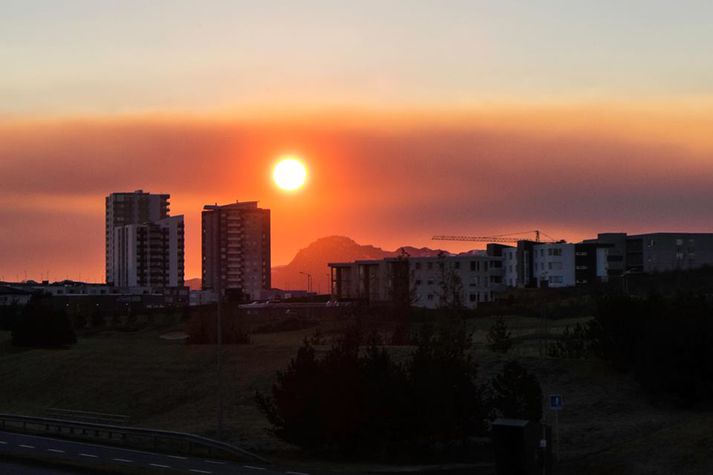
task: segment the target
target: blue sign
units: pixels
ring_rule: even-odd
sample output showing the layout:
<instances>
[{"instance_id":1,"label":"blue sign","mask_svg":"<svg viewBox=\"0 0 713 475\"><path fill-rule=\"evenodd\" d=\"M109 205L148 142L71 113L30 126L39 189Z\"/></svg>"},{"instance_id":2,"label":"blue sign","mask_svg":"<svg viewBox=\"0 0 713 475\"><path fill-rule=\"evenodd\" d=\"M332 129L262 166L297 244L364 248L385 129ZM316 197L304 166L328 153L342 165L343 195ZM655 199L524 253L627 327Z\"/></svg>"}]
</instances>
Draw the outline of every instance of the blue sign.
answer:
<instances>
[{"instance_id":1,"label":"blue sign","mask_svg":"<svg viewBox=\"0 0 713 475\"><path fill-rule=\"evenodd\" d=\"M554 394L549 396L550 405L550 409L556 410L560 410L562 408L563 404L562 396L558 394Z\"/></svg>"}]
</instances>

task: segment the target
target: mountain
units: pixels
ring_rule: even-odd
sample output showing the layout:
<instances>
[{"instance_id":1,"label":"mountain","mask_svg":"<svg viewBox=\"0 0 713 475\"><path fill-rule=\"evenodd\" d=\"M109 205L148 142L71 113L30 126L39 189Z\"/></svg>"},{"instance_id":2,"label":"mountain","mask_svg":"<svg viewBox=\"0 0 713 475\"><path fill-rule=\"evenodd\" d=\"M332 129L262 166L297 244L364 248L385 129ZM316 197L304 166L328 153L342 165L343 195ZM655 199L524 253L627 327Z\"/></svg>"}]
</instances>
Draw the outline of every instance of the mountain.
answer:
<instances>
[{"instance_id":1,"label":"mountain","mask_svg":"<svg viewBox=\"0 0 713 475\"><path fill-rule=\"evenodd\" d=\"M284 266L272 267L272 287L292 290L303 289L307 288L307 274L311 274L313 282L313 290L320 293L329 293L329 271L328 262L349 262L365 259L380 259L401 255L401 250L388 251L371 245L361 245L348 237L340 236L331 236L316 240L307 247L299 251L290 263ZM407 246L402 249L412 257L433 256L444 251L427 248L418 248Z\"/></svg>"},{"instance_id":2,"label":"mountain","mask_svg":"<svg viewBox=\"0 0 713 475\"><path fill-rule=\"evenodd\" d=\"M192 278L190 279L186 279L184 283L184 285L188 287L192 290L201 290L202 280L201 278Z\"/></svg>"}]
</instances>

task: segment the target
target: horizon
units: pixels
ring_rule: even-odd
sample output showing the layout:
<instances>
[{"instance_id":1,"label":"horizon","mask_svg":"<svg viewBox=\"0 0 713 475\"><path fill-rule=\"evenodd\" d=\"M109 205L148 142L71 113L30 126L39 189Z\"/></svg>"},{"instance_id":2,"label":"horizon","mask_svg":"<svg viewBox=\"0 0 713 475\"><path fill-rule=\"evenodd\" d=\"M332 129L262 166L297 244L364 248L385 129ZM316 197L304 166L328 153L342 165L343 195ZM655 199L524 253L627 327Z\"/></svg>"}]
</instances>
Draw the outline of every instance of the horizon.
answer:
<instances>
[{"instance_id":1,"label":"horizon","mask_svg":"<svg viewBox=\"0 0 713 475\"><path fill-rule=\"evenodd\" d=\"M553 0L539 7L513 2L460 2L441 7L424 3L409 4L409 15L403 15L403 2L338 5L316 1L295 5L216 2L204 9L187 2L126 3L105 5L80 0L60 7L53 2L10 2L0 22L10 72L0 79L0 164L1 274L5 276L51 276L103 280L103 197L114 191L139 189L171 195L172 213L186 216L186 278L200 276L200 208L206 203L256 200L273 211L272 252L274 266L287 264L297 251L322 236L340 235L390 250L403 245L428 246L432 234L500 234L536 228L572 242L613 228L632 233L654 230L713 231L707 204L713 199L713 119L712 58L699 46L713 40L709 27L713 6L691 1L688 9L659 2L599 2L587 6ZM311 179L301 190L287 193L274 187L269 174L278 156L290 153L301 156ZM449 242L447 250L465 249Z\"/></svg>"}]
</instances>

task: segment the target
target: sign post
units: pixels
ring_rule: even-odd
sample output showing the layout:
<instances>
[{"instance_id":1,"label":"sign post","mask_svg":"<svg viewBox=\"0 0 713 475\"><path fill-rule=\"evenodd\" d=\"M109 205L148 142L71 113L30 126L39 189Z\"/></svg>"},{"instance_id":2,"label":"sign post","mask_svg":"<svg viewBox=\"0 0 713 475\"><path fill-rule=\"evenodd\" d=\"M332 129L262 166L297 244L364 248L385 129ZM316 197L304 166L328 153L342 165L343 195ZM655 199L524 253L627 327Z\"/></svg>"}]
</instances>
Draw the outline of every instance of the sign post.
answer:
<instances>
[{"instance_id":1,"label":"sign post","mask_svg":"<svg viewBox=\"0 0 713 475\"><path fill-rule=\"evenodd\" d=\"M563 404L563 400L561 394L551 394L549 397L549 401L550 409L554 411L554 420L555 442L554 446L555 450L555 460L559 462L559 435L558 418L558 414L562 408Z\"/></svg>"}]
</instances>

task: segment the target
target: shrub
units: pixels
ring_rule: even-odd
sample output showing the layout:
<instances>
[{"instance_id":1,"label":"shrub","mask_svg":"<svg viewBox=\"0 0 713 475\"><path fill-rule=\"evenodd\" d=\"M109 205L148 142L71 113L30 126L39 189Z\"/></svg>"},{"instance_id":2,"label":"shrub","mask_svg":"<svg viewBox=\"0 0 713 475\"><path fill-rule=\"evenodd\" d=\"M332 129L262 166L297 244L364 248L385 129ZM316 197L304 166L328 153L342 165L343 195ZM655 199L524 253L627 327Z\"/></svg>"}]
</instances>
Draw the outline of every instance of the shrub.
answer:
<instances>
[{"instance_id":1,"label":"shrub","mask_svg":"<svg viewBox=\"0 0 713 475\"><path fill-rule=\"evenodd\" d=\"M12 342L14 346L47 348L66 347L76 343L76 336L69 318L63 309L56 308L52 305L51 297L35 297L25 307L12 332Z\"/></svg>"},{"instance_id":2,"label":"shrub","mask_svg":"<svg viewBox=\"0 0 713 475\"><path fill-rule=\"evenodd\" d=\"M555 352L576 354L581 351L599 356L616 368L628 372L646 389L652 393L667 396L682 405L688 405L713 402L713 308L703 295L680 294L674 298L666 299L656 294L643 298L615 295L604 296L598 300L596 318L584 328L575 329Z\"/></svg>"},{"instance_id":3,"label":"shrub","mask_svg":"<svg viewBox=\"0 0 713 475\"><path fill-rule=\"evenodd\" d=\"M498 316L489 331L487 337L489 347L492 351L506 354L512 345L511 334L502 316Z\"/></svg>"},{"instance_id":4,"label":"shrub","mask_svg":"<svg viewBox=\"0 0 713 475\"><path fill-rule=\"evenodd\" d=\"M476 384L477 366L469 354L470 340L463 328L442 327L436 329L428 328L421 332L417 349L404 363L395 362L386 350L373 344L364 349L360 346L364 339L358 328L349 329L322 357L318 357L310 342L306 340L285 371L279 372L270 397L257 393L255 400L272 425L278 437L306 448L327 450L345 454L357 453L384 456L402 454L421 455L434 447L465 439L482 431L485 412L480 387Z\"/></svg>"},{"instance_id":5,"label":"shrub","mask_svg":"<svg viewBox=\"0 0 713 475\"><path fill-rule=\"evenodd\" d=\"M593 329L592 322L585 325L578 323L572 328L566 327L557 340L549 344L547 348L547 355L551 357L574 359L580 359L591 355L593 346Z\"/></svg>"},{"instance_id":6,"label":"shrub","mask_svg":"<svg viewBox=\"0 0 713 475\"><path fill-rule=\"evenodd\" d=\"M525 419L535 421L539 421L542 417L543 412L542 407L543 395L539 382L535 376L528 372L525 368L515 361L509 361L504 366L501 372L491 380L491 396L490 403L496 414L504 418Z\"/></svg>"}]
</instances>

